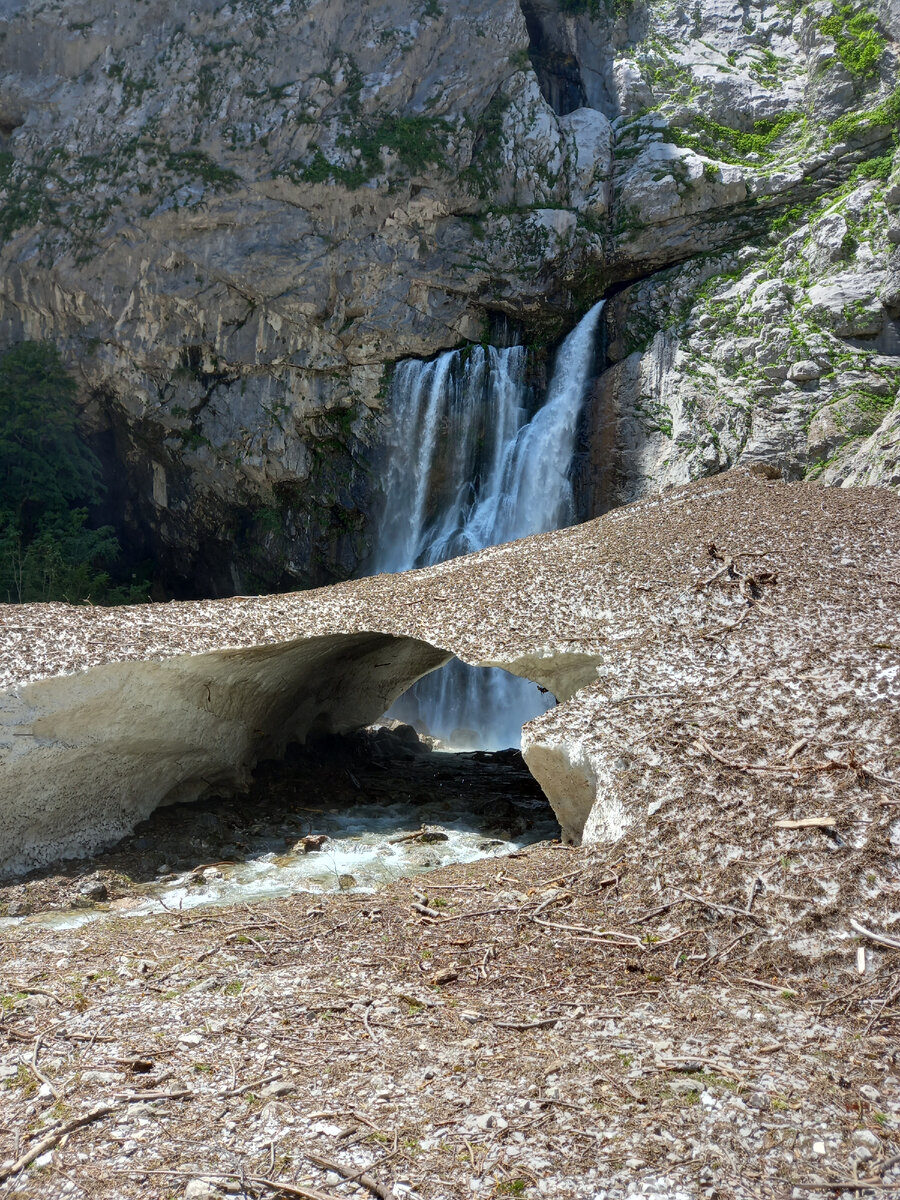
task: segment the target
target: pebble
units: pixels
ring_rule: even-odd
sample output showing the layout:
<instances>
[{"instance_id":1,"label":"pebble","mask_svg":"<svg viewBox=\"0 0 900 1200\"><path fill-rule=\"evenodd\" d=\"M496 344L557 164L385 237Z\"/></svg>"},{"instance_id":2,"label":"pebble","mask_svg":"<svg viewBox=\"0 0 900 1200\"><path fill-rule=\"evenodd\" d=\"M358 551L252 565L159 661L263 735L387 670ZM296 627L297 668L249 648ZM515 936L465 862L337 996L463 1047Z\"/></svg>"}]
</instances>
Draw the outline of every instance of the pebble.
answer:
<instances>
[{"instance_id":1,"label":"pebble","mask_svg":"<svg viewBox=\"0 0 900 1200\"><path fill-rule=\"evenodd\" d=\"M295 1085L289 1081L285 1080L275 1080L264 1087L260 1093L261 1098L266 1099L270 1099L275 1098L289 1094L295 1090Z\"/></svg>"},{"instance_id":2,"label":"pebble","mask_svg":"<svg viewBox=\"0 0 900 1200\"><path fill-rule=\"evenodd\" d=\"M502 1131L508 1128L508 1123L498 1112L489 1112L475 1118L475 1124L478 1129L484 1131L493 1130L498 1131Z\"/></svg>"},{"instance_id":3,"label":"pebble","mask_svg":"<svg viewBox=\"0 0 900 1200\"><path fill-rule=\"evenodd\" d=\"M867 1129L861 1129L853 1132L851 1136L851 1142L854 1146L863 1147L873 1152L879 1151L881 1147L881 1143L879 1138L874 1133Z\"/></svg>"},{"instance_id":4,"label":"pebble","mask_svg":"<svg viewBox=\"0 0 900 1200\"><path fill-rule=\"evenodd\" d=\"M217 1190L205 1180L199 1179L188 1181L184 1193L185 1200L215 1200L218 1194Z\"/></svg>"}]
</instances>

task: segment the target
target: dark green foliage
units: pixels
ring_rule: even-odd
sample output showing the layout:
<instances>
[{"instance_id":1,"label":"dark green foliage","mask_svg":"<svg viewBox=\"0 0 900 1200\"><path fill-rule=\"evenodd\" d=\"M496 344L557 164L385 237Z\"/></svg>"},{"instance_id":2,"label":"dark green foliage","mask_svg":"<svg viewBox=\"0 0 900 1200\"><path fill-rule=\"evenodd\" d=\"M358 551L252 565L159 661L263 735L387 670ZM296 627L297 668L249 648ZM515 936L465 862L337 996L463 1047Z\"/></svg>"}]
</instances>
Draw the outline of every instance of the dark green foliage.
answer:
<instances>
[{"instance_id":1,"label":"dark green foliage","mask_svg":"<svg viewBox=\"0 0 900 1200\"><path fill-rule=\"evenodd\" d=\"M44 185L48 176L55 178L47 163L39 163L34 166L18 163L11 152L0 152L0 191L4 194L0 202L0 243L9 239L18 229L36 224L52 215L52 205Z\"/></svg>"},{"instance_id":2,"label":"dark green foliage","mask_svg":"<svg viewBox=\"0 0 900 1200\"><path fill-rule=\"evenodd\" d=\"M474 186L482 198L488 198L496 186L499 173L504 164L503 118L510 104L510 99L498 91L484 109L475 127L476 134L471 163L460 175L461 180Z\"/></svg>"},{"instance_id":3,"label":"dark green foliage","mask_svg":"<svg viewBox=\"0 0 900 1200\"><path fill-rule=\"evenodd\" d=\"M874 14L850 3L835 8L832 14L820 23L821 32L834 39L838 58L850 73L861 78L868 78L874 76L886 45L885 39L877 29L877 19Z\"/></svg>"},{"instance_id":4,"label":"dark green foliage","mask_svg":"<svg viewBox=\"0 0 900 1200\"><path fill-rule=\"evenodd\" d=\"M100 499L99 467L93 455L76 433L75 382L66 372L55 349L43 343L25 342L7 351L0 360L0 510L12 514L25 536L33 535L35 521L48 511L64 510L80 502L90 504Z\"/></svg>"},{"instance_id":5,"label":"dark green foliage","mask_svg":"<svg viewBox=\"0 0 900 1200\"><path fill-rule=\"evenodd\" d=\"M103 491L97 458L78 436L74 381L66 372L54 346L26 341L0 355L0 602L61 600L113 603L146 599L146 588L114 587L107 571L121 550L111 527L92 529L88 527L88 509L99 501Z\"/></svg>"},{"instance_id":6,"label":"dark green foliage","mask_svg":"<svg viewBox=\"0 0 900 1200\"><path fill-rule=\"evenodd\" d=\"M880 156L876 156L866 160L856 166L850 174L850 183L856 183L863 180L877 180L883 182L887 181L891 173L893 160L890 152Z\"/></svg>"}]
</instances>

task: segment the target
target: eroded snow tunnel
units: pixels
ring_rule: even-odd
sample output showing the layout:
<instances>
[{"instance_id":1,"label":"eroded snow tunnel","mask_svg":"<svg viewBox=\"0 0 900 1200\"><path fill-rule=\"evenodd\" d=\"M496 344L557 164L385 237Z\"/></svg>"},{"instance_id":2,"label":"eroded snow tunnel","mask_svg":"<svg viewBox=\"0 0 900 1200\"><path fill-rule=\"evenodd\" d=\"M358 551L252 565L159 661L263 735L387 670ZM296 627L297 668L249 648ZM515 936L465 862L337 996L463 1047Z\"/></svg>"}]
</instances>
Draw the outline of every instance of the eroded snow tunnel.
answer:
<instances>
[{"instance_id":1,"label":"eroded snow tunnel","mask_svg":"<svg viewBox=\"0 0 900 1200\"><path fill-rule=\"evenodd\" d=\"M121 839L160 806L233 793L246 787L258 761L281 757L287 746L328 734L345 734L376 722L418 679L455 658L450 652L414 638L362 632L299 639L285 643L224 650L164 660L108 663L80 673L37 680L0 699L0 745L6 749L0 786L0 878L63 858L82 856Z\"/></svg>"}]
</instances>

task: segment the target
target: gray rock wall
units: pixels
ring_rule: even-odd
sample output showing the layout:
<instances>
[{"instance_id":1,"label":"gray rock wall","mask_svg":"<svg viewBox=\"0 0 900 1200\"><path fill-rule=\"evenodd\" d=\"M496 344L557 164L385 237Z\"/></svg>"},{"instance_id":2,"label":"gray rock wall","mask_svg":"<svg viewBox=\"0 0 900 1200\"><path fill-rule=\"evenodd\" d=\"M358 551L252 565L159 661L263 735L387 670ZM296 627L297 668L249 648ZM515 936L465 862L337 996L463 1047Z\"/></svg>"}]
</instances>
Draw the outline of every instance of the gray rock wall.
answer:
<instances>
[{"instance_id":1,"label":"gray rock wall","mask_svg":"<svg viewBox=\"0 0 900 1200\"><path fill-rule=\"evenodd\" d=\"M640 1L609 8L587 1L578 15L541 0L387 0L362 6L341 0L118 4L19 1L0 5L0 342L46 337L61 345L81 381L87 425L106 437L129 481L125 519L142 533L168 574L214 594L349 575L363 558L373 492L371 446L377 439L390 362L483 338L494 314L504 314L545 349L610 285L641 279L611 308L614 367L599 387L592 446L604 504L755 457L835 482L895 480L898 169L886 179L897 118L897 5L882 4L878 61L855 73L844 65L825 1L806 8L701 0L690 9Z\"/></svg>"}]
</instances>

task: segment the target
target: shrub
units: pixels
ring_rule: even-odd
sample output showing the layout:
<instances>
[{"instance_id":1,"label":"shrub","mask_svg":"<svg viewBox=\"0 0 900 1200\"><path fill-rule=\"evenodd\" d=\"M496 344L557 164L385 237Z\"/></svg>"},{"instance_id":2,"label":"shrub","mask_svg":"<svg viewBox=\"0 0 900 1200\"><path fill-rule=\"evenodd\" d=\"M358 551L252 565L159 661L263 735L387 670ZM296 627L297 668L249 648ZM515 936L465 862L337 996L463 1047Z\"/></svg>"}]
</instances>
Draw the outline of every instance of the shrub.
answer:
<instances>
[{"instance_id":1,"label":"shrub","mask_svg":"<svg viewBox=\"0 0 900 1200\"><path fill-rule=\"evenodd\" d=\"M834 39L838 58L850 73L861 78L868 78L874 76L887 42L877 29L877 19L874 14L856 6L848 4L836 8L831 15L823 20L819 27L822 33Z\"/></svg>"}]
</instances>

